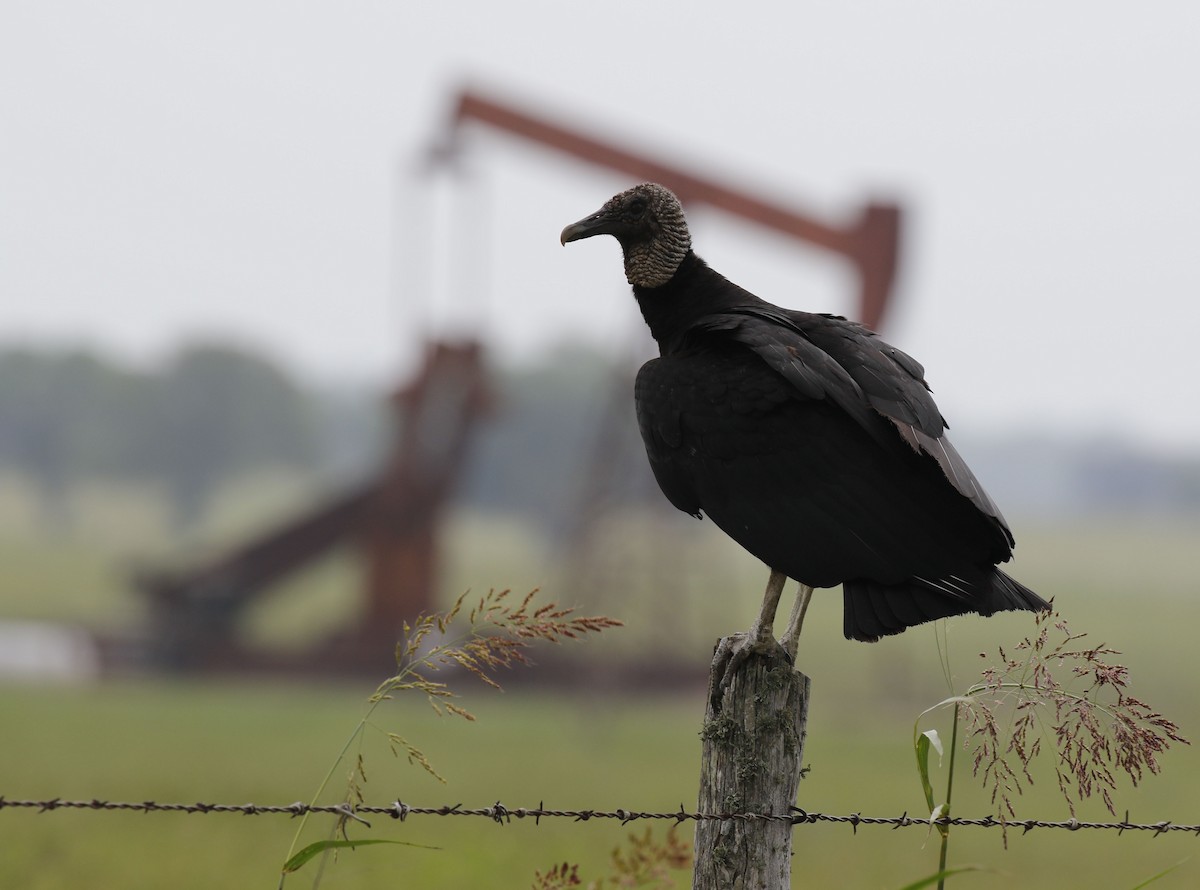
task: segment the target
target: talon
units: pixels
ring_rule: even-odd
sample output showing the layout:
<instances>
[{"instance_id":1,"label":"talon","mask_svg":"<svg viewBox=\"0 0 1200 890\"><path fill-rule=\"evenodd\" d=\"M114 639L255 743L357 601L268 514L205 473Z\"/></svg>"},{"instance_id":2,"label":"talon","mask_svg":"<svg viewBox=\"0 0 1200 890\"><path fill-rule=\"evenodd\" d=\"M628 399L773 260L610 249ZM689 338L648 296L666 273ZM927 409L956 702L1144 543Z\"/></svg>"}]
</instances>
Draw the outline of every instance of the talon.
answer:
<instances>
[{"instance_id":1,"label":"talon","mask_svg":"<svg viewBox=\"0 0 1200 890\"><path fill-rule=\"evenodd\" d=\"M714 666L712 672L712 685L710 693L713 712L722 710L720 705L734 675L751 656L777 653L781 649L780 644L769 634L755 634L755 628L751 628L751 633L731 635L720 640L714 653Z\"/></svg>"}]
</instances>

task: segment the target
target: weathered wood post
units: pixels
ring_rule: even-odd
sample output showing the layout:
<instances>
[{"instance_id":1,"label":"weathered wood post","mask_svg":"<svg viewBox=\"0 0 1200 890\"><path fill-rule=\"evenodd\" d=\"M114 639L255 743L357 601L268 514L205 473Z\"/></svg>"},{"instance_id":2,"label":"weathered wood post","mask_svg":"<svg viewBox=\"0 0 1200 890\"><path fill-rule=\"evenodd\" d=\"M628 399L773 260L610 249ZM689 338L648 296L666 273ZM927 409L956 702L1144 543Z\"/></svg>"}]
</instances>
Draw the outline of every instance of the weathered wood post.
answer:
<instances>
[{"instance_id":1,"label":"weathered wood post","mask_svg":"<svg viewBox=\"0 0 1200 890\"><path fill-rule=\"evenodd\" d=\"M787 890L790 886L792 843L791 811L800 779L811 679L796 670L780 645L764 653L753 652L731 665L727 659L728 645L741 634L720 642L710 673L708 703L702 732L703 748L698 811L709 813L763 813L789 817L776 820L753 819L701 820L696 826L693 890Z\"/></svg>"}]
</instances>

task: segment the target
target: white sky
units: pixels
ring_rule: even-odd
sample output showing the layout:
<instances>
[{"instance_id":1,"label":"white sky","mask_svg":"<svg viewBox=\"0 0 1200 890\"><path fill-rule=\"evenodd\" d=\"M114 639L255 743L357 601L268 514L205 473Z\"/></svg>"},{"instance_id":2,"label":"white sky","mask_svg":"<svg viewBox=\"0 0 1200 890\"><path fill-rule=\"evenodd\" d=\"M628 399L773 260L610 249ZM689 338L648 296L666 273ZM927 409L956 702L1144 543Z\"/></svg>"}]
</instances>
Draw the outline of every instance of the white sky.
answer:
<instances>
[{"instance_id":1,"label":"white sky","mask_svg":"<svg viewBox=\"0 0 1200 890\"><path fill-rule=\"evenodd\" d=\"M559 247L558 231L631 182L501 137L476 133L468 160L482 185L467 193L417 188L413 164L439 131L458 85L468 82L566 120L836 217L873 195L904 201L909 226L900 305L885 335L924 363L944 412L958 430L1046 427L1123 436L1173 449L1200 449L1197 239L1200 235L1200 7L1193 3L1009 2L650 3L472 2L305 3L294 0L68 3L7 1L0 5L0 342L90 343L143 360L197 334L233 336L261 346L307 376L383 380L409 365L421 334L473 324L508 358L570 337L625 353L647 349L611 238ZM776 303L818 311L853 311L851 282L839 262L706 211L692 214L696 250L726 275ZM455 282L487 283L482 295L467 295Z\"/></svg>"}]
</instances>

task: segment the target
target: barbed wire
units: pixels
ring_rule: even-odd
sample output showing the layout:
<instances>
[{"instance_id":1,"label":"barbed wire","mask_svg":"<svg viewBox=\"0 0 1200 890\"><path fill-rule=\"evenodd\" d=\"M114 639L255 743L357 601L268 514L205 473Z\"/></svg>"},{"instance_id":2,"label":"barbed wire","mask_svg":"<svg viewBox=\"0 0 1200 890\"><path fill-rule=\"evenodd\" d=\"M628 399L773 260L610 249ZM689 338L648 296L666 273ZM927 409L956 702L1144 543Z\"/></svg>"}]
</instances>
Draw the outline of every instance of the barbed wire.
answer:
<instances>
[{"instance_id":1,"label":"barbed wire","mask_svg":"<svg viewBox=\"0 0 1200 890\"><path fill-rule=\"evenodd\" d=\"M824 822L850 824L856 834L859 825L880 825L893 827L930 826L932 820L910 817L907 812L897 817L872 817L856 813L845 815L813 813L794 807L787 814L688 812L681 804L679 810L671 812L647 812L619 808L611 811L546 809L543 801L535 808L509 808L498 801L490 807L469 809L460 804L431 807L416 807L398 800L386 806L312 805L298 801L288 805L230 804L205 803L119 802L100 800L11 800L0 795L0 810L15 809L43 813L63 810L203 813L236 813L244 815L282 814L294 817L325 813L370 824L362 815L385 815L404 822L409 816L464 816L485 817L502 824L530 818L537 824L543 818L568 818L578 822L597 820L616 820L623 824L639 820L708 821L787 821L794 825ZM1149 823L1130 822L1128 810L1120 822L1099 822L1074 819L1055 821L1019 819L945 817L932 821L936 824L956 826L1021 828L1025 834L1036 828L1080 830L1150 831L1156 836L1168 832L1185 832L1200 835L1200 824L1178 824L1168 821Z\"/></svg>"}]
</instances>

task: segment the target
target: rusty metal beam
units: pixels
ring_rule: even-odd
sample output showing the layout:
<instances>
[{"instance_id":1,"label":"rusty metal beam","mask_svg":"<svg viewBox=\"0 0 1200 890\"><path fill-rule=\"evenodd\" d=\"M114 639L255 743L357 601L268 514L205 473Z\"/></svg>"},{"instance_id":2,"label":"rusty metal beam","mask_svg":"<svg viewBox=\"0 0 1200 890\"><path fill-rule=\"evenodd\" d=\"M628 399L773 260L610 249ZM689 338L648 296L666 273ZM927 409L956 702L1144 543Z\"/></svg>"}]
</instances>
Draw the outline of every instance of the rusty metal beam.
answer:
<instances>
[{"instance_id":1,"label":"rusty metal beam","mask_svg":"<svg viewBox=\"0 0 1200 890\"><path fill-rule=\"evenodd\" d=\"M855 265L860 277L859 319L877 330L890 301L899 257L901 210L894 204L868 203L848 226L831 225L797 209L755 195L586 134L467 89L460 94L452 119L452 135L465 122L475 122L515 135L582 160L626 174L640 181L656 181L673 190L687 204L703 203L801 241L841 254Z\"/></svg>"},{"instance_id":2,"label":"rusty metal beam","mask_svg":"<svg viewBox=\"0 0 1200 890\"><path fill-rule=\"evenodd\" d=\"M227 551L186 568L171 570L140 569L134 583L150 599L153 625L150 658L178 669L231 668L269 663L279 668L312 660L309 653L292 662L247 651L236 639L236 621L242 609L271 585L291 575L339 545L357 544L366 560L367 593L364 613L352 628L329 637L321 646L327 658L344 668L386 668L405 622L434 609L438 523L465 462L466 451L490 402L482 345L474 341L455 343L430 342L422 370L391 398L396 427L393 449L377 479L362 483L312 510L289 519Z\"/></svg>"},{"instance_id":3,"label":"rusty metal beam","mask_svg":"<svg viewBox=\"0 0 1200 890\"><path fill-rule=\"evenodd\" d=\"M306 513L301 514L208 560L184 569L158 569L142 568L135 571L134 580L137 586L154 599L163 601L169 609L183 609L181 602L213 594L235 607L241 605L264 588L278 581L342 543L351 530L365 521L377 483L370 483L351 489Z\"/></svg>"}]
</instances>

